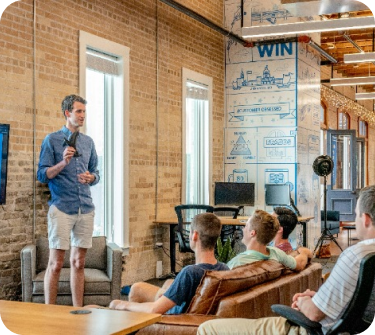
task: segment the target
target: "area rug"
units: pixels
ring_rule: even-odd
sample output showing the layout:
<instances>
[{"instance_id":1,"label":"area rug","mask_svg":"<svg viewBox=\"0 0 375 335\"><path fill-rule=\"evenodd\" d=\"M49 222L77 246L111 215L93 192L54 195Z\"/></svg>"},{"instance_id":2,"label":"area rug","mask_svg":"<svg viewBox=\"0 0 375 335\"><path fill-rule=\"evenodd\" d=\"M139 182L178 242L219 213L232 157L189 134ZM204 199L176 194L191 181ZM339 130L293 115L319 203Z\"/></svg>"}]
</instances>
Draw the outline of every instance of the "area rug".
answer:
<instances>
[{"instance_id":1,"label":"area rug","mask_svg":"<svg viewBox=\"0 0 375 335\"><path fill-rule=\"evenodd\" d=\"M316 262L321 264L322 266L322 271L323 275L330 272L333 268L339 256L335 255L336 256L332 256L329 258L314 258L313 257L312 262Z\"/></svg>"}]
</instances>

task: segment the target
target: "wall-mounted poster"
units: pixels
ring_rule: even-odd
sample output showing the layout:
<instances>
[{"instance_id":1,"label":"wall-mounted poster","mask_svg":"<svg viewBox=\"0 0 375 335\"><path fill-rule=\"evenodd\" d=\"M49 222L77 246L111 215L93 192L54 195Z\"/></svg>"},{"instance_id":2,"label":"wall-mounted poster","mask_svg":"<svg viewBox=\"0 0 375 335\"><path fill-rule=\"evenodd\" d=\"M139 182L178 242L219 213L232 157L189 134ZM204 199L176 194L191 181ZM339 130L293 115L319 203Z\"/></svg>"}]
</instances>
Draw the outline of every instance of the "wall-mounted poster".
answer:
<instances>
[{"instance_id":1,"label":"wall-mounted poster","mask_svg":"<svg viewBox=\"0 0 375 335\"><path fill-rule=\"evenodd\" d=\"M0 158L1 156L0 163L0 178L1 176L0 185L0 204L5 204L6 202L6 194L7 176L8 154L9 139L9 135L10 125L8 124L0 124Z\"/></svg>"}]
</instances>

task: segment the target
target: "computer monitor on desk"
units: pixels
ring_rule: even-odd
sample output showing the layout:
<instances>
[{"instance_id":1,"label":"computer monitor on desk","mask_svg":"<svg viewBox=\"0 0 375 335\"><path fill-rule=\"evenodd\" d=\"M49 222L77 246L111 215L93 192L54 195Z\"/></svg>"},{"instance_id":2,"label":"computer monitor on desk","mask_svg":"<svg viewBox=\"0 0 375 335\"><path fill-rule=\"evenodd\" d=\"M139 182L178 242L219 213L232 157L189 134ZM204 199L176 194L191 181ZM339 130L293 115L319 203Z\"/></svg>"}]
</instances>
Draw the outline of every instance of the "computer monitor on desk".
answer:
<instances>
[{"instance_id":1,"label":"computer monitor on desk","mask_svg":"<svg viewBox=\"0 0 375 335\"><path fill-rule=\"evenodd\" d=\"M255 192L254 194L255 184L253 183L248 183L226 182L215 182L215 188L214 199L215 205L232 206L254 206L255 198Z\"/></svg>"},{"instance_id":2,"label":"computer monitor on desk","mask_svg":"<svg viewBox=\"0 0 375 335\"><path fill-rule=\"evenodd\" d=\"M266 206L271 206L275 207L279 206L283 207L287 207L294 211L298 217L300 213L298 209L295 205L293 200L290 195L290 184L265 184L265 202Z\"/></svg>"}]
</instances>

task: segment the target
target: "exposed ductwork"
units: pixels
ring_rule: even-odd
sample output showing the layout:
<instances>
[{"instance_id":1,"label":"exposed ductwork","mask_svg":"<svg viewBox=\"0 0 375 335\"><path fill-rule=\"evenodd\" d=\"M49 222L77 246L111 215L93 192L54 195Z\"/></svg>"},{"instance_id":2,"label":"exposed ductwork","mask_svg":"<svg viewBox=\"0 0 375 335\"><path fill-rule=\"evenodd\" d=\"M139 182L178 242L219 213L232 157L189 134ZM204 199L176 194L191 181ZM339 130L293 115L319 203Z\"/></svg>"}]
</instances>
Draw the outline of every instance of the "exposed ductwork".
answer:
<instances>
[{"instance_id":1,"label":"exposed ductwork","mask_svg":"<svg viewBox=\"0 0 375 335\"><path fill-rule=\"evenodd\" d=\"M216 24L190 9L180 4L173 0L158 0L185 14L212 29L233 40L238 43L242 44L245 47L252 47L269 44L273 44L293 42L307 43L313 48L318 51L321 55L327 59L332 63L337 63L337 60L326 52L308 36L291 37L287 38L282 38L270 40L266 40L253 42L249 42L243 39L237 35L217 25Z\"/></svg>"},{"instance_id":2,"label":"exposed ductwork","mask_svg":"<svg viewBox=\"0 0 375 335\"><path fill-rule=\"evenodd\" d=\"M236 42L241 44L246 47L248 46L248 42L243 39L237 35L217 25L211 21L207 19L201 15L186 7L172 0L158 0L183 13L192 18L205 25L227 37L230 38Z\"/></svg>"}]
</instances>

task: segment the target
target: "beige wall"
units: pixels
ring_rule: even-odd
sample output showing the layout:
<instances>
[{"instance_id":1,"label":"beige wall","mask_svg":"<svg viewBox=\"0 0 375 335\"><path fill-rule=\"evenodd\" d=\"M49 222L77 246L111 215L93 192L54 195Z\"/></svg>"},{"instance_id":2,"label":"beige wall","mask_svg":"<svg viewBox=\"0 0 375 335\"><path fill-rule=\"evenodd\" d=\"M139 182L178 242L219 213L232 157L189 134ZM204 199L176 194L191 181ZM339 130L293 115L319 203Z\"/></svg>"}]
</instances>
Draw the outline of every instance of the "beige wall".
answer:
<instances>
[{"instance_id":1,"label":"beige wall","mask_svg":"<svg viewBox=\"0 0 375 335\"><path fill-rule=\"evenodd\" d=\"M166 217L172 215L174 206L181 202L181 118L182 66L213 78L213 180L222 180L222 160L224 93L224 49L223 36L159 1L153 0L110 0L106 1L36 0L36 106L35 125L36 146L35 153L38 160L41 143L46 134L61 128L65 121L59 108L63 97L68 94L78 93L78 37L81 30L124 45L130 48L130 203L130 254L124 258L123 285L155 277L156 260L163 260L165 273L169 270L168 259L161 250L154 250L156 239L168 238L167 229L154 227L153 222L157 208L158 215ZM0 24L0 123L10 123L11 131L10 138L7 195L7 204L0 207L0 299L15 299L20 293L20 267L19 254L23 246L32 242L33 220L33 182L35 175L33 162L33 0L23 0L10 5L2 16ZM223 27L223 0L179 0L180 3L194 10L219 25ZM47 195L43 194L47 187L37 182L36 191L36 235L46 235ZM155 67L158 59L159 68Z\"/></svg>"}]
</instances>

